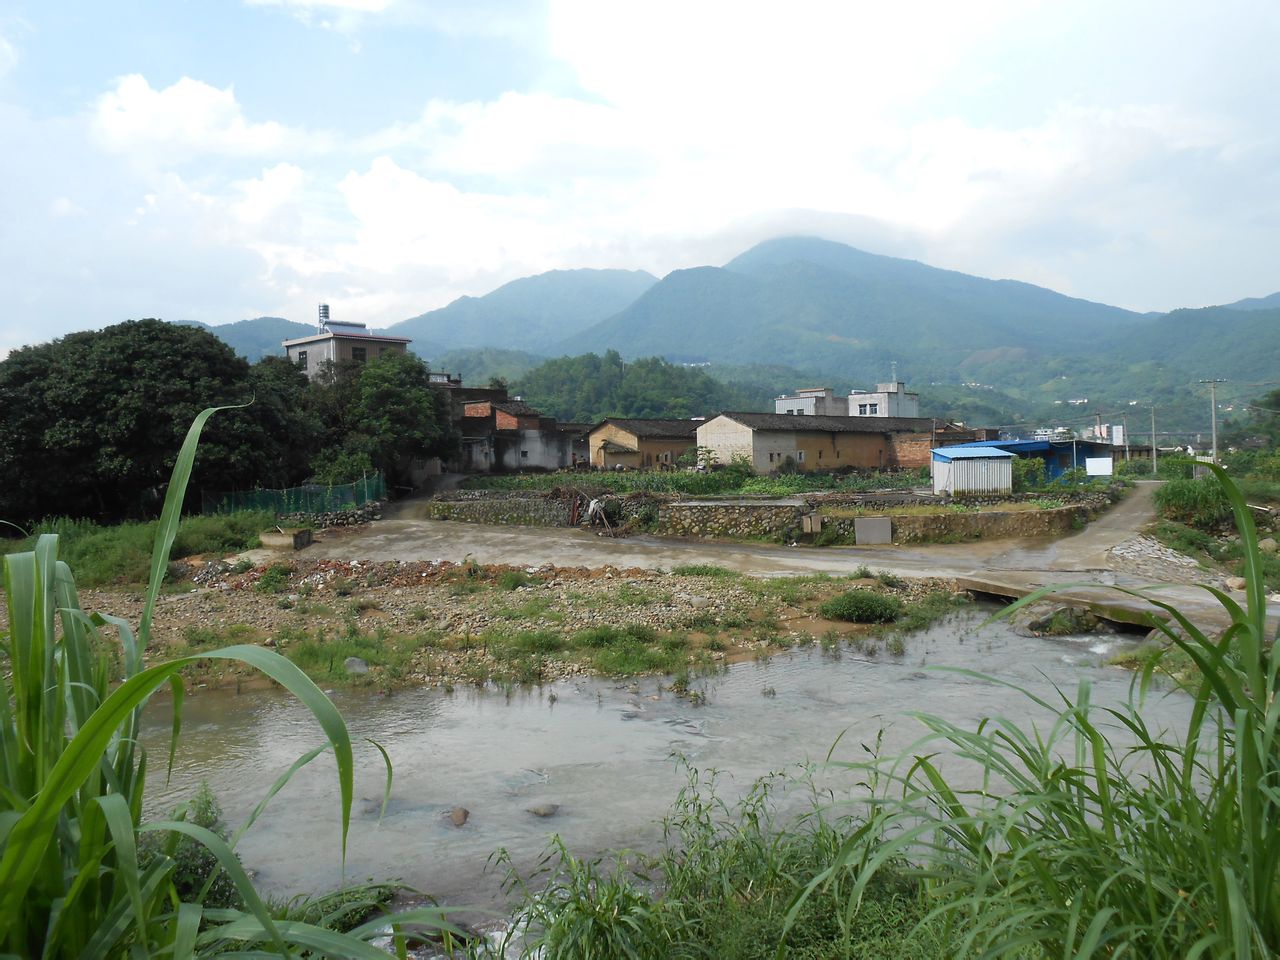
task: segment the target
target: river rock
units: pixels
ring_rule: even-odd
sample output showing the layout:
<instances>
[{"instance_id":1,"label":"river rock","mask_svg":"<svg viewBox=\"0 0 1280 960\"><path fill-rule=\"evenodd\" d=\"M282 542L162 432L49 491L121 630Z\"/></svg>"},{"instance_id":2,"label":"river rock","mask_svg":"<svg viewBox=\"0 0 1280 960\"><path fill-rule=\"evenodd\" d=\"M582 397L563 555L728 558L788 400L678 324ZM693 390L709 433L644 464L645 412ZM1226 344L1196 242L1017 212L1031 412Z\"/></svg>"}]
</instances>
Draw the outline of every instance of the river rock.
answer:
<instances>
[{"instance_id":1,"label":"river rock","mask_svg":"<svg viewBox=\"0 0 1280 960\"><path fill-rule=\"evenodd\" d=\"M542 803L528 808L528 812L540 818L548 818L556 815L560 809L560 805L556 803Z\"/></svg>"},{"instance_id":2,"label":"river rock","mask_svg":"<svg viewBox=\"0 0 1280 960\"><path fill-rule=\"evenodd\" d=\"M344 668L348 674L355 675L364 675L368 673L370 668L367 662L360 658L352 656L344 659Z\"/></svg>"},{"instance_id":3,"label":"river rock","mask_svg":"<svg viewBox=\"0 0 1280 960\"><path fill-rule=\"evenodd\" d=\"M469 809L459 806L452 809L448 815L450 822L456 827L461 827L465 825L469 818Z\"/></svg>"},{"instance_id":4,"label":"river rock","mask_svg":"<svg viewBox=\"0 0 1280 960\"><path fill-rule=\"evenodd\" d=\"M1227 589L1234 591L1244 591L1247 586L1247 582L1244 577L1235 576L1226 578L1224 582Z\"/></svg>"},{"instance_id":5,"label":"river rock","mask_svg":"<svg viewBox=\"0 0 1280 960\"><path fill-rule=\"evenodd\" d=\"M1276 553L1280 546L1275 538L1267 537L1259 542L1258 546L1261 551L1265 553Z\"/></svg>"},{"instance_id":6,"label":"river rock","mask_svg":"<svg viewBox=\"0 0 1280 960\"><path fill-rule=\"evenodd\" d=\"M1099 620L1091 610L1083 607L1070 606L1056 609L1048 615L1029 623L1029 628L1037 633L1045 633L1051 635L1070 635L1090 633L1098 628Z\"/></svg>"}]
</instances>

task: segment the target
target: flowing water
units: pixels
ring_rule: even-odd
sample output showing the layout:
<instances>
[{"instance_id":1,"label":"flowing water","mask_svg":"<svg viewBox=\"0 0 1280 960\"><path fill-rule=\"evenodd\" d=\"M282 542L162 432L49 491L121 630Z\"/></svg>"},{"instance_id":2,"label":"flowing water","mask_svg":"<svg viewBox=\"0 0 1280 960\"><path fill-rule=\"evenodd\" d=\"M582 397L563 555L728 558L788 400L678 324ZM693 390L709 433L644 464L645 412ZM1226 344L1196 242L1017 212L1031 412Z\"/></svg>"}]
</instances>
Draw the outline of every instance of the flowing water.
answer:
<instances>
[{"instance_id":1,"label":"flowing water","mask_svg":"<svg viewBox=\"0 0 1280 960\"><path fill-rule=\"evenodd\" d=\"M665 691L659 677L625 683L585 679L526 690L413 690L384 696L362 689L332 693L356 740L356 787L345 879L396 878L451 903L491 904L501 878L484 870L492 851L504 846L523 869L533 865L553 831L575 852L654 847L661 836L660 821L686 777L671 758L683 754L695 767L719 769L738 792L760 775L823 759L842 732L835 757L861 760L882 729L885 754L906 748L924 732L909 713L923 710L969 726L994 714L1021 720L1046 718L1023 695L997 682L933 668L950 667L979 671L1050 695L1056 686L1073 696L1082 677L1091 680L1095 704L1118 704L1129 697L1132 675L1102 662L1126 641L1119 637L1026 638L1000 624L981 626L985 611L969 611L908 639L905 656L865 655L846 648L838 656L814 647L730 667L693 685L706 699L699 704ZM146 735L154 761L149 809L159 813L191 796L202 779L209 782L231 826L241 822L293 760L323 739L308 712L284 693L258 691L250 693L202 692L185 702L183 739L173 776L166 784L161 768L170 717L159 702L148 711ZM332 760L326 755L293 778L237 847L263 889L279 894L330 889L342 881L337 789ZM1150 694L1143 712L1153 726L1181 730L1191 706L1181 693ZM379 754L364 738L380 742L393 759L395 774L390 803L379 821L384 772ZM448 812L461 805L471 813L464 826L454 827ZM544 819L528 811L539 804L559 804L556 815ZM833 772L826 784L853 787L853 775Z\"/></svg>"}]
</instances>

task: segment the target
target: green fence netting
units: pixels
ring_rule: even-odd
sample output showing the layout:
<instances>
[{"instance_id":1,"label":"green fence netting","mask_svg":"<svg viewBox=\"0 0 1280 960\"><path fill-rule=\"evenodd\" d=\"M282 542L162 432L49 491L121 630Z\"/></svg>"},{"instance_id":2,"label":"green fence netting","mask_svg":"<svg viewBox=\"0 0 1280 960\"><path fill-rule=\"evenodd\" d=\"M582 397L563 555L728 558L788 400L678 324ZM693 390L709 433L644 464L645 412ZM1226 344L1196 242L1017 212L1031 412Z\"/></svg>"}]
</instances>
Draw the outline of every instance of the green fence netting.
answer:
<instances>
[{"instance_id":1,"label":"green fence netting","mask_svg":"<svg viewBox=\"0 0 1280 960\"><path fill-rule=\"evenodd\" d=\"M226 513L244 510L271 510L278 514L328 512L350 507L358 507L372 501L384 499L386 495L385 478L380 473L349 484L335 485L314 484L282 489L263 489L203 494L202 512L207 514Z\"/></svg>"}]
</instances>

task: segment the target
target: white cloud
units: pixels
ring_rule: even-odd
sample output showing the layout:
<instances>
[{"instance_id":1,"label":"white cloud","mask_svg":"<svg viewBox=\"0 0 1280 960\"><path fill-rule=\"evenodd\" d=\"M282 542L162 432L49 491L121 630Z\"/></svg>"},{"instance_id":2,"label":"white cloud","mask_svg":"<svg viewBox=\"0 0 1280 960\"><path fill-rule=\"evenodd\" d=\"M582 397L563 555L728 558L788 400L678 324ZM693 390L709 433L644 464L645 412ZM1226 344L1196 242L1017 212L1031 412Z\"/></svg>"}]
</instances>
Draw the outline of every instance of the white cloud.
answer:
<instances>
[{"instance_id":1,"label":"white cloud","mask_svg":"<svg viewBox=\"0 0 1280 960\"><path fill-rule=\"evenodd\" d=\"M367 13L379 13L391 6L393 0L244 0L250 6L269 6L308 11L321 10L334 10Z\"/></svg>"},{"instance_id":2,"label":"white cloud","mask_svg":"<svg viewBox=\"0 0 1280 960\"><path fill-rule=\"evenodd\" d=\"M98 99L94 116L94 129L100 141L110 149L142 158L152 151L163 151L170 155L189 156L200 152L233 155L260 155L277 153L287 146L299 147L302 137L275 121L253 122L246 120L231 88L223 89L186 77L161 90L153 89L142 75L133 74L121 78L114 89Z\"/></svg>"},{"instance_id":3,"label":"white cloud","mask_svg":"<svg viewBox=\"0 0 1280 960\"><path fill-rule=\"evenodd\" d=\"M20 59L17 48L4 36L0 34L0 78L7 76L17 65Z\"/></svg>"}]
</instances>

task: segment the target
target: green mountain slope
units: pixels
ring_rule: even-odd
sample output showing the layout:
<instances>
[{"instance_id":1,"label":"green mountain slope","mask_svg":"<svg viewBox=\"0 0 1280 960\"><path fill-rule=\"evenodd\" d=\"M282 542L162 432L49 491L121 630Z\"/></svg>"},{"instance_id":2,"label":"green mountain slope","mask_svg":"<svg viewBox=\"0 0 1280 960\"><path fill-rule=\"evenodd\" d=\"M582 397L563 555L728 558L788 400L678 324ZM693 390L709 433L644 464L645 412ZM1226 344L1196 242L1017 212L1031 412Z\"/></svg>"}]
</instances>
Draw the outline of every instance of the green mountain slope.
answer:
<instances>
[{"instance_id":1,"label":"green mountain slope","mask_svg":"<svg viewBox=\"0 0 1280 960\"><path fill-rule=\"evenodd\" d=\"M182 321L183 325L196 326L209 331L229 345L238 354L244 357L252 363L268 355L284 356L281 341L310 335L316 331L315 325L300 323L281 318L265 316L226 324L209 325L193 321Z\"/></svg>"},{"instance_id":2,"label":"green mountain slope","mask_svg":"<svg viewBox=\"0 0 1280 960\"><path fill-rule=\"evenodd\" d=\"M1280 309L1280 291L1264 297L1256 298L1246 298L1223 306L1229 309L1248 311L1261 310Z\"/></svg>"},{"instance_id":3,"label":"green mountain slope","mask_svg":"<svg viewBox=\"0 0 1280 960\"><path fill-rule=\"evenodd\" d=\"M653 276L643 271L578 269L554 271L512 281L481 297L462 297L443 307L393 325L386 333L426 340L448 349L489 346L547 354L547 344L567 338L626 307L657 281Z\"/></svg>"},{"instance_id":4,"label":"green mountain slope","mask_svg":"<svg viewBox=\"0 0 1280 960\"><path fill-rule=\"evenodd\" d=\"M626 356L655 354L677 359L751 363L768 362L849 375L864 382L888 378L890 360L897 360L902 374L913 380L958 377L958 369L971 354L1006 354L1014 358L1084 349L1112 331L1141 322L1142 316L1122 309L1075 299L1025 283L982 279L906 260L869 254L844 245L808 238L789 238L762 243L721 268L701 268L672 272L619 314L583 332L572 342L579 350L616 348ZM563 352L569 344L561 341L549 352Z\"/></svg>"}]
</instances>

